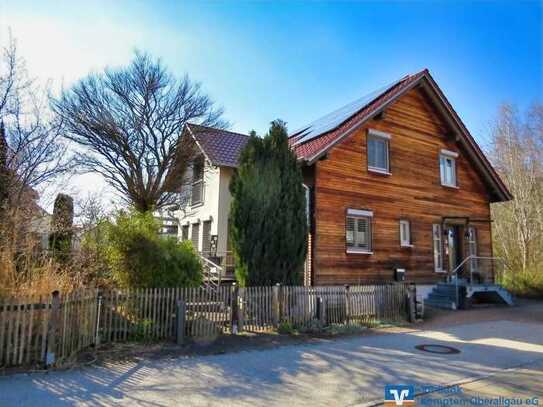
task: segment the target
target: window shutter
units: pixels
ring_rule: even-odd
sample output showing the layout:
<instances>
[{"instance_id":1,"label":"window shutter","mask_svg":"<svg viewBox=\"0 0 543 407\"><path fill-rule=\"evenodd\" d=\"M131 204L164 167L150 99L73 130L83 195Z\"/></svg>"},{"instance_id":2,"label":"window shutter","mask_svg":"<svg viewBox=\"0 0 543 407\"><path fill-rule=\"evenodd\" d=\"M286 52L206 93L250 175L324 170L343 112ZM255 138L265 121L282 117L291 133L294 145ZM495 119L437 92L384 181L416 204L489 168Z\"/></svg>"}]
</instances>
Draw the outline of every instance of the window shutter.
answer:
<instances>
[{"instance_id":1,"label":"window shutter","mask_svg":"<svg viewBox=\"0 0 543 407\"><path fill-rule=\"evenodd\" d=\"M205 255L209 255L209 254L211 250L211 221L204 221L203 223L202 238L202 251Z\"/></svg>"},{"instance_id":2,"label":"window shutter","mask_svg":"<svg viewBox=\"0 0 543 407\"><path fill-rule=\"evenodd\" d=\"M189 232L189 225L184 225L182 228L182 239L183 241L188 240Z\"/></svg>"},{"instance_id":3,"label":"window shutter","mask_svg":"<svg viewBox=\"0 0 543 407\"><path fill-rule=\"evenodd\" d=\"M192 225L192 232L191 239L193 246L196 251L199 251L199 232L200 224L198 223L196 223Z\"/></svg>"},{"instance_id":4,"label":"window shutter","mask_svg":"<svg viewBox=\"0 0 543 407\"><path fill-rule=\"evenodd\" d=\"M478 255L477 246L477 235L476 228L472 226L468 227L468 250L469 256L476 256ZM473 258L475 259L470 259L470 268L472 272L474 272L478 270L478 259Z\"/></svg>"},{"instance_id":5,"label":"window shutter","mask_svg":"<svg viewBox=\"0 0 543 407\"><path fill-rule=\"evenodd\" d=\"M440 224L433 224L433 242L434 260L435 272L443 272L443 265L442 242L442 230Z\"/></svg>"},{"instance_id":6,"label":"window shutter","mask_svg":"<svg viewBox=\"0 0 543 407\"><path fill-rule=\"evenodd\" d=\"M360 218L356 219L357 223L357 227L356 242L358 247L366 250L370 252L370 225L369 218L365 217Z\"/></svg>"},{"instance_id":7,"label":"window shutter","mask_svg":"<svg viewBox=\"0 0 543 407\"><path fill-rule=\"evenodd\" d=\"M356 220L354 217L347 217L346 220L346 238L347 246L351 246L351 247L355 245L355 236L354 236Z\"/></svg>"},{"instance_id":8,"label":"window shutter","mask_svg":"<svg viewBox=\"0 0 543 407\"><path fill-rule=\"evenodd\" d=\"M371 220L373 215L372 211L366 210L348 209L348 214L346 218L346 242L347 248L351 248L351 252L358 252L362 253L367 252L371 252Z\"/></svg>"}]
</instances>

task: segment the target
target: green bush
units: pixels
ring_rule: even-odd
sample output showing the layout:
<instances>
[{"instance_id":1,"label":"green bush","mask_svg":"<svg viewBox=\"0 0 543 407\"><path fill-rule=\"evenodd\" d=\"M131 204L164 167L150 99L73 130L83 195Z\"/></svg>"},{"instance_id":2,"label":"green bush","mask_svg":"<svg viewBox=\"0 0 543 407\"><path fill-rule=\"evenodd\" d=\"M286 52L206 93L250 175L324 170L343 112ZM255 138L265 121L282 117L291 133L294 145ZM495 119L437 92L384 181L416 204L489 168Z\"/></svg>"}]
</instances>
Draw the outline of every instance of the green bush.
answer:
<instances>
[{"instance_id":1,"label":"green bush","mask_svg":"<svg viewBox=\"0 0 543 407\"><path fill-rule=\"evenodd\" d=\"M125 212L120 212L114 222L106 222L103 226L105 230L105 243L97 246L98 250L102 250L114 280L122 287L134 287L141 288L158 287L199 286L202 282L202 266L198 256L189 241L179 242L174 238L163 238L159 236L159 225L151 213Z\"/></svg>"},{"instance_id":2,"label":"green bush","mask_svg":"<svg viewBox=\"0 0 543 407\"><path fill-rule=\"evenodd\" d=\"M499 277L499 283L514 294L521 297L538 298L543 298L543 272L537 270L523 272L507 273Z\"/></svg>"},{"instance_id":3,"label":"green bush","mask_svg":"<svg viewBox=\"0 0 543 407\"><path fill-rule=\"evenodd\" d=\"M292 334L296 332L295 328L294 327L291 323L287 321L284 321L280 323L278 327L278 333L283 334Z\"/></svg>"}]
</instances>

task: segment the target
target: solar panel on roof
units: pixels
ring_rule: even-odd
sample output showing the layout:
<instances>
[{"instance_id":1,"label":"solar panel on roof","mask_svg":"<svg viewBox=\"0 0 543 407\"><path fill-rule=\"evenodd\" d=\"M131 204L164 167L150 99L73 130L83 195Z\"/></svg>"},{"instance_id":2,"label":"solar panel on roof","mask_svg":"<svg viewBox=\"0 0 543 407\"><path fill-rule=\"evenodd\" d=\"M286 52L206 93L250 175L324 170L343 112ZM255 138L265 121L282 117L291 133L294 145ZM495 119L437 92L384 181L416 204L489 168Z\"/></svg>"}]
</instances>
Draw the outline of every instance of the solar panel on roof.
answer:
<instances>
[{"instance_id":1,"label":"solar panel on roof","mask_svg":"<svg viewBox=\"0 0 543 407\"><path fill-rule=\"evenodd\" d=\"M341 108L326 115L292 133L292 136L295 136L296 140L292 145L295 146L305 143L325 133L334 129L354 115L387 90L406 78L405 77L366 95L359 99L346 105Z\"/></svg>"}]
</instances>

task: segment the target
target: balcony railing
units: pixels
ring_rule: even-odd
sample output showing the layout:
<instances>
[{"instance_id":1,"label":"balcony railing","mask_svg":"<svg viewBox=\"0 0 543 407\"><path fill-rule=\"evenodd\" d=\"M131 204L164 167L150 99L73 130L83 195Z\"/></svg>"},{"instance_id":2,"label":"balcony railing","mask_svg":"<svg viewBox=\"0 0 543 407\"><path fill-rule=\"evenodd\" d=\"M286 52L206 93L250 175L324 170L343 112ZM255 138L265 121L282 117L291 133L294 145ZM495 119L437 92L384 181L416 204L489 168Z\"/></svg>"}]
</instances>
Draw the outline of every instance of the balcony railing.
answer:
<instances>
[{"instance_id":1,"label":"balcony railing","mask_svg":"<svg viewBox=\"0 0 543 407\"><path fill-rule=\"evenodd\" d=\"M201 180L194 181L192 184L191 195L191 205L193 206L198 204L203 203L204 197L204 184L203 179L199 179Z\"/></svg>"},{"instance_id":2,"label":"balcony railing","mask_svg":"<svg viewBox=\"0 0 543 407\"><path fill-rule=\"evenodd\" d=\"M202 251L201 254L204 257L211 259L216 262L223 268L225 272L233 272L235 265L235 261L234 257L233 252L229 251L224 252L213 252L213 253Z\"/></svg>"}]
</instances>

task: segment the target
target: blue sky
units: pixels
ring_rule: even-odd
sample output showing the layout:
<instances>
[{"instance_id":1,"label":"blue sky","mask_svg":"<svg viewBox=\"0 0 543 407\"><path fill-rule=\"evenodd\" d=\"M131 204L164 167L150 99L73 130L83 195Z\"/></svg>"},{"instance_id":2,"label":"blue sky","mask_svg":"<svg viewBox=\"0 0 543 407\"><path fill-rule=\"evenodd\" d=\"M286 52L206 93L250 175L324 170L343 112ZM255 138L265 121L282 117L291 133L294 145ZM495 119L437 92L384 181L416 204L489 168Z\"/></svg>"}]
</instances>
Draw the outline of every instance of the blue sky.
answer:
<instances>
[{"instance_id":1,"label":"blue sky","mask_svg":"<svg viewBox=\"0 0 543 407\"><path fill-rule=\"evenodd\" d=\"M543 3L534 1L462 1L286 2L239 2L139 1L33 2L0 0L0 44L6 39L8 25L19 42L20 53L28 60L29 71L41 79L52 79L54 83L68 85L89 71L127 63L136 47L162 58L171 71L179 75L186 73L203 83L204 88L224 109L235 130L245 132L254 129L263 134L271 120L282 117L294 129L409 73L428 68L468 127L483 146L487 144L490 124L501 102L511 102L523 108L533 101L543 99Z\"/></svg>"}]
</instances>

